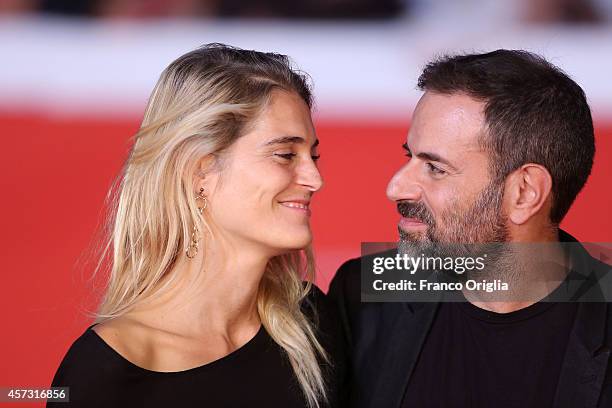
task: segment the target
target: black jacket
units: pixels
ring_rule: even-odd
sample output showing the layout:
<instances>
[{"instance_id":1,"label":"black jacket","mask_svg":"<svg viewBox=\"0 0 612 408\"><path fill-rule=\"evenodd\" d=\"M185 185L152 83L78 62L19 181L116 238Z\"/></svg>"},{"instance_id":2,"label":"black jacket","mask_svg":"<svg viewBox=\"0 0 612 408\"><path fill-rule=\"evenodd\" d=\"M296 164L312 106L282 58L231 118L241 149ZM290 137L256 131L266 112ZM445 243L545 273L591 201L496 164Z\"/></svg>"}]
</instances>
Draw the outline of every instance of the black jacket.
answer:
<instances>
[{"instance_id":1,"label":"black jacket","mask_svg":"<svg viewBox=\"0 0 612 408\"><path fill-rule=\"evenodd\" d=\"M344 338L350 355L348 387L352 407L399 408L412 373L438 309L439 303L361 303L360 298L360 269L362 258L349 260L341 266L331 284L328 296L333 300L338 308L343 325ZM611 267L591 257L581 245L575 245L579 248L573 255L573 261L581 263L580 301L564 359L555 398L554 408L579 408L612 407L612 364L610 364L612 343L612 310L610 302L612 291L612 274ZM560 241L565 242L578 242L567 233L560 231Z\"/></svg>"}]
</instances>

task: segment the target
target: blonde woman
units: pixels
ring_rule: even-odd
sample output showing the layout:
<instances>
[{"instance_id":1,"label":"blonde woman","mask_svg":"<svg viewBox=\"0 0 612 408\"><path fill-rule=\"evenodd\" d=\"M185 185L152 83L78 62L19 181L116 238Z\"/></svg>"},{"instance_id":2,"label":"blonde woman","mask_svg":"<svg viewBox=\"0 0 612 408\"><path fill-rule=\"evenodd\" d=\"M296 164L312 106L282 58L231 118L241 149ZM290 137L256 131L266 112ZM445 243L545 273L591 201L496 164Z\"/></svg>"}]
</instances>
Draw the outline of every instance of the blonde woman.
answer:
<instances>
[{"instance_id":1,"label":"blonde woman","mask_svg":"<svg viewBox=\"0 0 612 408\"><path fill-rule=\"evenodd\" d=\"M107 251L113 256L110 279L95 322L71 347L54 377L53 386L69 386L71 406L99 406L304 407L324 407L337 405L337 380L343 368L336 344L335 324L321 292L312 285L313 265L311 254L310 201L323 184L317 165L317 139L310 115L311 95L306 77L292 69L287 56L239 49L212 43L180 57L163 72L151 96L117 189Z\"/></svg>"}]
</instances>

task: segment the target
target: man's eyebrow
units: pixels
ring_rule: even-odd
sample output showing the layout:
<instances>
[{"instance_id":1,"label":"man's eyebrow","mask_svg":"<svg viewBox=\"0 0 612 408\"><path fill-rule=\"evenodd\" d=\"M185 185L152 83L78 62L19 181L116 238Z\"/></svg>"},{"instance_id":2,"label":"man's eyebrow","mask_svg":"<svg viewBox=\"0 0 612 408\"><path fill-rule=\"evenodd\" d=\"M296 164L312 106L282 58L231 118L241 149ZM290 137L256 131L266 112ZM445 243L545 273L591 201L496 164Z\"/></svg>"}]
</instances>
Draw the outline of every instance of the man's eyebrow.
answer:
<instances>
[{"instance_id":1,"label":"man's eyebrow","mask_svg":"<svg viewBox=\"0 0 612 408\"><path fill-rule=\"evenodd\" d=\"M282 144L288 144L295 143L300 144L305 143L305 139L301 137L297 136L284 136L269 141L265 143L266 146ZM313 148L319 145L319 139L316 139L312 146Z\"/></svg>"},{"instance_id":2,"label":"man's eyebrow","mask_svg":"<svg viewBox=\"0 0 612 408\"><path fill-rule=\"evenodd\" d=\"M417 154L416 153L416 157L426 160L431 161L438 162L446 165L452 169L457 171L457 168L447 160L435 153L431 152L421 152ZM407 152L411 156L413 155L406 142L402 146Z\"/></svg>"}]
</instances>

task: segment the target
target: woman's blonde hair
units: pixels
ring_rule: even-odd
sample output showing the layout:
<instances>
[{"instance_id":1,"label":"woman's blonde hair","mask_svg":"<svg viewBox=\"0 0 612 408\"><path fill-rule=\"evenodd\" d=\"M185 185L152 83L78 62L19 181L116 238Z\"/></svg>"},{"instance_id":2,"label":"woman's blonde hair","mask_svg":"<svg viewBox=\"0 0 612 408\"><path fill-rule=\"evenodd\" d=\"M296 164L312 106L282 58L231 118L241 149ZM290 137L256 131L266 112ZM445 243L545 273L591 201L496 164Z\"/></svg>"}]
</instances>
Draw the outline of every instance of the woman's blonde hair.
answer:
<instances>
[{"instance_id":1,"label":"woman's blonde hair","mask_svg":"<svg viewBox=\"0 0 612 408\"><path fill-rule=\"evenodd\" d=\"M97 316L99 322L122 315L139 302L157 295L174 281L171 271L179 258L185 256L194 226L207 225L198 210L195 197L195 177L200 159L207 157L217 157L244 133L257 114L266 106L273 90L284 90L298 94L310 108L312 104L310 88L306 76L292 69L290 61L285 55L244 50L219 44L209 44L181 56L164 70L150 97L142 123L115 189L109 195L112 216L109 222L108 237L102 258L111 257L110 276ZM273 257L268 263L258 291L257 307L263 325L272 338L285 351L310 407L316 407L326 399L325 384L318 359L327 360L325 352L316 338L314 328L300 307L312 285L302 283L303 278L310 282L314 279L314 265L310 248Z\"/></svg>"}]
</instances>

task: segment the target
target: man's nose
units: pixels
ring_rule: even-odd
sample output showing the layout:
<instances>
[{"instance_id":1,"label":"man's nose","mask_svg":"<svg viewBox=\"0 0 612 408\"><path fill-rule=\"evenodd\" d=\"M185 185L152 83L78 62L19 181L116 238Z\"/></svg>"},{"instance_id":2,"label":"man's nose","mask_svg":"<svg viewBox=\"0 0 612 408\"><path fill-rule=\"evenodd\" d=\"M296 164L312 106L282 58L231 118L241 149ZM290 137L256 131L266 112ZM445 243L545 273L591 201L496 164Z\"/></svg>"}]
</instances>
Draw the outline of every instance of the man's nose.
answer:
<instances>
[{"instance_id":1,"label":"man's nose","mask_svg":"<svg viewBox=\"0 0 612 408\"><path fill-rule=\"evenodd\" d=\"M392 201L409 200L414 201L418 201L421 199L422 189L415 177L413 166L409 166L411 162L407 163L397 171L391 179L387 187L387 197Z\"/></svg>"}]
</instances>

